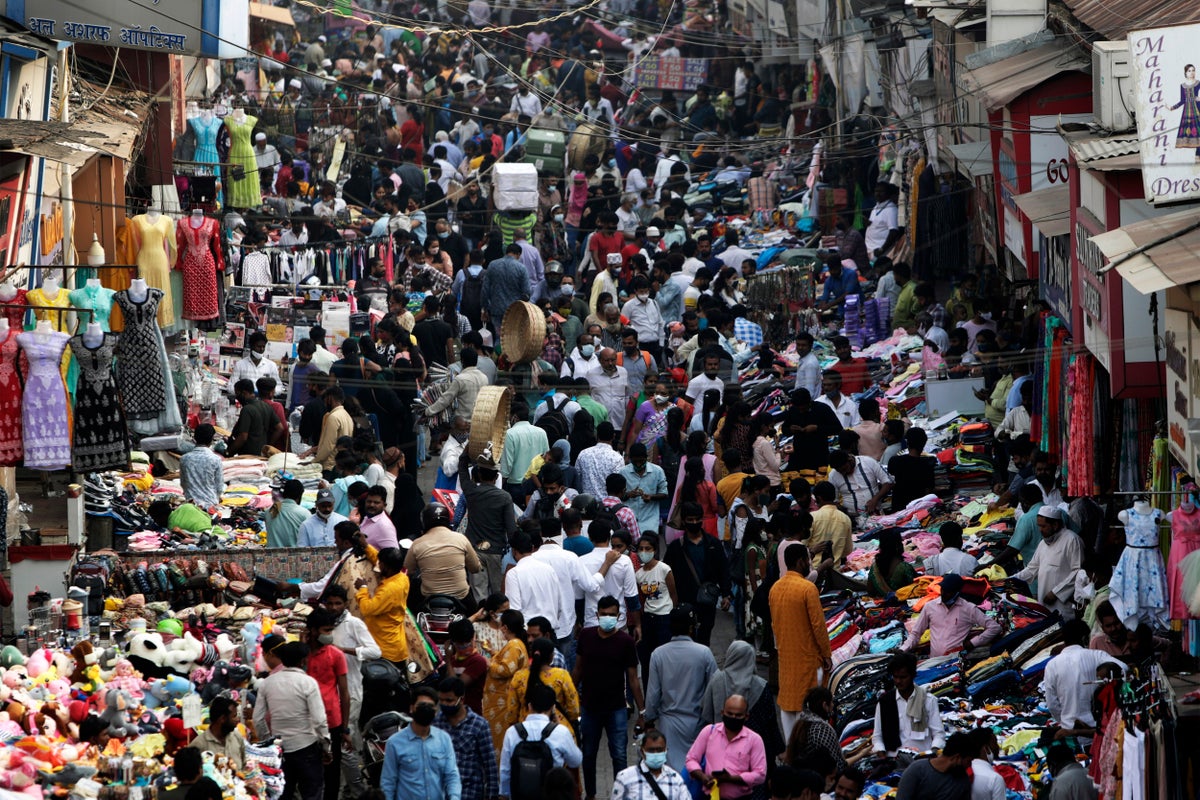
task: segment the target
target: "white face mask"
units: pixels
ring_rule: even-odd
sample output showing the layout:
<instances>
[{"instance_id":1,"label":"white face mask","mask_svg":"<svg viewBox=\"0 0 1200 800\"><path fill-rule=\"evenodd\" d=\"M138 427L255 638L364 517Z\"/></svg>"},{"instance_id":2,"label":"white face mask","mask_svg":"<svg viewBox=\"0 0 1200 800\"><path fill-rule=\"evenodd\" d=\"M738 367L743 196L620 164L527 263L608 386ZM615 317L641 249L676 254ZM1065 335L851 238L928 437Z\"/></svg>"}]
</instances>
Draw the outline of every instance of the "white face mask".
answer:
<instances>
[{"instance_id":1,"label":"white face mask","mask_svg":"<svg viewBox=\"0 0 1200 800\"><path fill-rule=\"evenodd\" d=\"M649 298L649 293L637 293L637 297L639 301L643 302L647 302Z\"/></svg>"},{"instance_id":2,"label":"white face mask","mask_svg":"<svg viewBox=\"0 0 1200 800\"><path fill-rule=\"evenodd\" d=\"M669 396L660 394L654 394L654 400L658 403L662 404L669 401Z\"/></svg>"},{"instance_id":3,"label":"white face mask","mask_svg":"<svg viewBox=\"0 0 1200 800\"><path fill-rule=\"evenodd\" d=\"M570 297L574 295L574 284L564 284L560 286L560 294L567 297Z\"/></svg>"}]
</instances>

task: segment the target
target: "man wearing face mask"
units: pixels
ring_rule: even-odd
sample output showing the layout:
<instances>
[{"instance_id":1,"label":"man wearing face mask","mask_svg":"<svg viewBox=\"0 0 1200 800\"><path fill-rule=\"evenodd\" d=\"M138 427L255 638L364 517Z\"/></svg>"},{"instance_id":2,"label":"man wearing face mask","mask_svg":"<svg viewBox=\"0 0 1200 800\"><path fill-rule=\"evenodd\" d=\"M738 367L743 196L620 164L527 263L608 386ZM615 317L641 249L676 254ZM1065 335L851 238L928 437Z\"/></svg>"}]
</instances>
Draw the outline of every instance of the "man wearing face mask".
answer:
<instances>
[{"instance_id":1,"label":"man wearing face mask","mask_svg":"<svg viewBox=\"0 0 1200 800\"><path fill-rule=\"evenodd\" d=\"M444 678L438 685L439 712L434 722L434 726L448 733L453 743L458 769L462 783L462 800L488 800L499 795L499 785L496 755L487 721L465 703L466 687L463 680L455 676Z\"/></svg>"},{"instance_id":2,"label":"man wearing face mask","mask_svg":"<svg viewBox=\"0 0 1200 800\"><path fill-rule=\"evenodd\" d=\"M249 380L253 385L259 378L268 377L275 379L278 385L280 379L278 367L276 363L265 356L267 341L266 335L260 331L255 331L249 335L247 345L249 352L235 364L230 377L227 390L230 394L234 394L234 388L240 380Z\"/></svg>"},{"instance_id":3,"label":"man wearing face mask","mask_svg":"<svg viewBox=\"0 0 1200 800\"><path fill-rule=\"evenodd\" d=\"M641 750L641 763L625 768L615 776L611 800L648 800L659 797L659 792L665 800L690 800L691 794L682 776L667 763L667 746L666 739L662 732L651 729L644 734ZM659 787L657 793L653 786Z\"/></svg>"},{"instance_id":4,"label":"man wearing face mask","mask_svg":"<svg viewBox=\"0 0 1200 800\"><path fill-rule=\"evenodd\" d=\"M715 785L721 800L729 800L750 796L756 788L766 782L767 763L765 749L761 736L746 726L748 707L745 697L735 694L726 699L722 712L722 722L703 728L687 754L687 766L690 775L708 794Z\"/></svg>"},{"instance_id":5,"label":"man wearing face mask","mask_svg":"<svg viewBox=\"0 0 1200 800\"><path fill-rule=\"evenodd\" d=\"M1000 625L987 616L973 603L964 600L960 595L963 583L962 577L956 573L944 576L941 585L941 596L925 604L901 650L910 651L916 648L926 629L930 632L930 657L939 657L959 650L970 651L976 647L989 644L1000 636L1001 630Z\"/></svg>"},{"instance_id":6,"label":"man wearing face mask","mask_svg":"<svg viewBox=\"0 0 1200 800\"><path fill-rule=\"evenodd\" d=\"M896 795L897 800L928 800L933 797L939 800L970 800L972 783L968 770L977 750L972 735L968 733L956 733L948 739L940 755L912 762L904 771Z\"/></svg>"},{"instance_id":7,"label":"man wearing face mask","mask_svg":"<svg viewBox=\"0 0 1200 800\"><path fill-rule=\"evenodd\" d=\"M301 524L299 533L296 537L296 547L334 547L334 529L339 522L346 522L346 518L334 511L334 494L327 489L321 489L317 493L317 504L313 506L313 514Z\"/></svg>"},{"instance_id":8,"label":"man wearing face mask","mask_svg":"<svg viewBox=\"0 0 1200 800\"><path fill-rule=\"evenodd\" d=\"M617 280L623 261L620 251L608 252L602 259L597 259L595 263L607 265L605 269L597 273L593 281L592 289L589 298L589 307L592 313L598 316L605 310L598 307L599 297L606 292L615 298L619 295Z\"/></svg>"},{"instance_id":9,"label":"man wearing face mask","mask_svg":"<svg viewBox=\"0 0 1200 800\"><path fill-rule=\"evenodd\" d=\"M349 717L350 700L347 674L348 670L345 655L334 643L334 631L335 622L329 611L315 608L306 621L307 644L309 649L306 668L307 674L316 681L319 689L331 738L334 744L332 761L325 765L325 800L336 800L341 778L341 756L343 747L352 747L353 743L346 725Z\"/></svg>"},{"instance_id":10,"label":"man wearing face mask","mask_svg":"<svg viewBox=\"0 0 1200 800\"><path fill-rule=\"evenodd\" d=\"M614 430L622 430L626 412L626 402L631 395L632 389L627 369L617 364L617 354L612 348L605 348L599 353L600 366L589 371L586 376L590 386L592 397L608 410L608 419Z\"/></svg>"},{"instance_id":11,"label":"man wearing face mask","mask_svg":"<svg viewBox=\"0 0 1200 800\"><path fill-rule=\"evenodd\" d=\"M470 249L466 240L463 236L453 230L448 220L441 218L435 222L435 231L442 250L449 255L456 273L462 270L465 266Z\"/></svg>"},{"instance_id":12,"label":"man wearing face mask","mask_svg":"<svg viewBox=\"0 0 1200 800\"><path fill-rule=\"evenodd\" d=\"M645 276L638 275L632 282L634 297L627 301L622 309L622 313L629 321L629 327L636 332L636 347L649 354L656 363L661 361L665 324L661 310L656 302L650 298L650 283Z\"/></svg>"},{"instance_id":13,"label":"man wearing face mask","mask_svg":"<svg viewBox=\"0 0 1200 800\"><path fill-rule=\"evenodd\" d=\"M380 785L387 800L427 800L431 798L447 798L457 800L462 797L462 783L455 756L453 739L446 731L432 726L439 712L439 693L431 687L424 686L417 689L410 711L411 724L392 736L387 742Z\"/></svg>"},{"instance_id":14,"label":"man wearing face mask","mask_svg":"<svg viewBox=\"0 0 1200 800\"><path fill-rule=\"evenodd\" d=\"M381 657L381 651L362 620L350 613L348 606L348 592L343 585L331 585L324 592L324 605L334 621L333 634L333 645L345 655L347 670L347 683L350 699L349 713L346 726L350 733L357 753L362 744L358 722L362 707L363 694L361 664ZM358 756L343 753L343 773L351 789L365 788Z\"/></svg>"},{"instance_id":15,"label":"man wearing face mask","mask_svg":"<svg viewBox=\"0 0 1200 800\"><path fill-rule=\"evenodd\" d=\"M592 333L584 332L577 337L577 345L563 363L560 373L561 377L585 377L593 370L599 368L600 364L599 358L596 352L595 337Z\"/></svg>"}]
</instances>

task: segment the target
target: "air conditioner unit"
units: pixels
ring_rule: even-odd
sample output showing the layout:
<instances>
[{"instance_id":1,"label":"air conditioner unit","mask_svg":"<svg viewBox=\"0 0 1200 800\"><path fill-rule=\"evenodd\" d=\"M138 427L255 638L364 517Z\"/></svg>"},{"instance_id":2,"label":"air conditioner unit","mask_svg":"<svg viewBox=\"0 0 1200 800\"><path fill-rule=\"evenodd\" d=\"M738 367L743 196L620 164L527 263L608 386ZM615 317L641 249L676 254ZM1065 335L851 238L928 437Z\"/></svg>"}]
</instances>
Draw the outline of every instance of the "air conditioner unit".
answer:
<instances>
[{"instance_id":1,"label":"air conditioner unit","mask_svg":"<svg viewBox=\"0 0 1200 800\"><path fill-rule=\"evenodd\" d=\"M1093 43L1092 58L1093 98L1093 112L1096 123L1103 129L1114 132L1131 130L1135 123L1133 112L1134 106L1132 65L1128 41L1098 41Z\"/></svg>"}]
</instances>

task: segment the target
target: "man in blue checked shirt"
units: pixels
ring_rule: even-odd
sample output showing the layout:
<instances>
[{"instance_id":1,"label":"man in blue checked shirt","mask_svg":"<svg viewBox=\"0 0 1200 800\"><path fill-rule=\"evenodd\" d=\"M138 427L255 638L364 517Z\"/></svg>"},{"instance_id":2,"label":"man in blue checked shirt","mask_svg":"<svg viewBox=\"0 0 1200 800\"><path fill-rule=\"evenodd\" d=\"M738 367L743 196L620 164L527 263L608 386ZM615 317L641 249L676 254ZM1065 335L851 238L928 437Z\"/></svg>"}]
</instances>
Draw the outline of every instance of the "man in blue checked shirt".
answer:
<instances>
[{"instance_id":1,"label":"man in blue checked shirt","mask_svg":"<svg viewBox=\"0 0 1200 800\"><path fill-rule=\"evenodd\" d=\"M417 689L410 713L412 724L393 735L387 742L380 786L387 800L462 800L462 787L451 736L443 730L431 727L438 713L439 694L429 686Z\"/></svg>"},{"instance_id":2,"label":"man in blue checked shirt","mask_svg":"<svg viewBox=\"0 0 1200 800\"><path fill-rule=\"evenodd\" d=\"M440 711L434 723L436 727L448 733L453 743L462 788L461 793L462 800L488 800L499 795L499 788L496 755L489 727L486 721L465 704L466 687L462 679L456 676L444 678L438 685Z\"/></svg>"},{"instance_id":3,"label":"man in blue checked shirt","mask_svg":"<svg viewBox=\"0 0 1200 800\"><path fill-rule=\"evenodd\" d=\"M824 288L818 304L818 311L824 316L830 316L840 319L844 314L844 301L847 296L853 294L859 294L858 274L855 269L845 266L840 257L835 255L830 257L826 263L828 274L824 284Z\"/></svg>"},{"instance_id":4,"label":"man in blue checked shirt","mask_svg":"<svg viewBox=\"0 0 1200 800\"><path fill-rule=\"evenodd\" d=\"M734 338L752 348L762 345L764 340L761 326L749 320L747 308L740 304L731 308L730 312L734 319Z\"/></svg>"}]
</instances>

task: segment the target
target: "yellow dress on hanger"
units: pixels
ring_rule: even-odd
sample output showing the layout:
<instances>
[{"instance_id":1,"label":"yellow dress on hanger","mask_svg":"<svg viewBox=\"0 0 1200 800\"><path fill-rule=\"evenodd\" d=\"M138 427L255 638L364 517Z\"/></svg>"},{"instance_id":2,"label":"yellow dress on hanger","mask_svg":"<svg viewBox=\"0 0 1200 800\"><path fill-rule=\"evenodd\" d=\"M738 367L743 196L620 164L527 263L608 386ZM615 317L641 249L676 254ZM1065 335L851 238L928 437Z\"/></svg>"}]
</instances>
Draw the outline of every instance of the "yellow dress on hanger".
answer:
<instances>
[{"instance_id":1,"label":"yellow dress on hanger","mask_svg":"<svg viewBox=\"0 0 1200 800\"><path fill-rule=\"evenodd\" d=\"M159 325L165 329L175 323L173 298L171 289L170 272L177 259L177 247L174 222L166 215L162 213L154 224L145 213L134 217L131 221L132 238L137 252L138 275L145 280L150 287L157 288L165 293L159 304L157 318Z\"/></svg>"}]
</instances>

